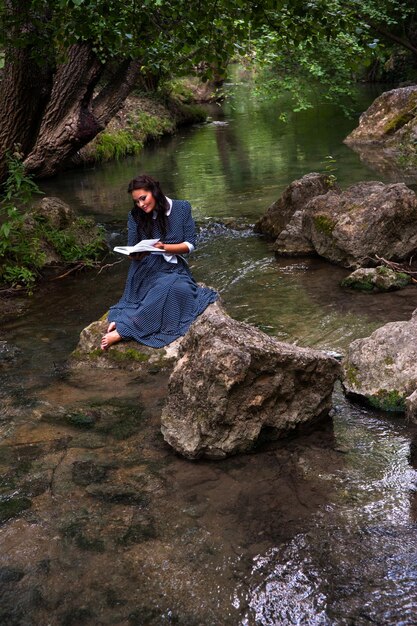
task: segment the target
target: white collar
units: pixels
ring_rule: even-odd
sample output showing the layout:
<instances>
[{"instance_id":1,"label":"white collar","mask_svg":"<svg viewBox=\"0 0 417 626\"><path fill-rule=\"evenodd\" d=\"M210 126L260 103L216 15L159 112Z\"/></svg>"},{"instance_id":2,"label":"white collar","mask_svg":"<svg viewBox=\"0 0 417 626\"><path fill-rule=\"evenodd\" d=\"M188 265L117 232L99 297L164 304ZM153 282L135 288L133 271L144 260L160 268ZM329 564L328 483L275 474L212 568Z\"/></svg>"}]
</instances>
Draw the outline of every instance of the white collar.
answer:
<instances>
[{"instance_id":1,"label":"white collar","mask_svg":"<svg viewBox=\"0 0 417 626\"><path fill-rule=\"evenodd\" d=\"M171 212L172 208L173 200L167 197L166 198L169 206L168 209L166 211L166 216L169 216ZM157 215L155 211L153 211L152 214L153 219L157 219Z\"/></svg>"}]
</instances>

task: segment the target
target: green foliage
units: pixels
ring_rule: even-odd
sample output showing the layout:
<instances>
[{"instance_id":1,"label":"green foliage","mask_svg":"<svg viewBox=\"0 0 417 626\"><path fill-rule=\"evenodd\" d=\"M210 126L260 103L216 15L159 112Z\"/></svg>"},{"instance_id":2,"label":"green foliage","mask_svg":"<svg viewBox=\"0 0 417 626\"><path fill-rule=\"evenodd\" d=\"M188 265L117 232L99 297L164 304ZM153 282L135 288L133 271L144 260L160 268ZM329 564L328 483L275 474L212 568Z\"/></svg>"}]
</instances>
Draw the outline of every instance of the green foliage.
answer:
<instances>
[{"instance_id":1,"label":"green foliage","mask_svg":"<svg viewBox=\"0 0 417 626\"><path fill-rule=\"evenodd\" d=\"M373 407L389 412L404 412L406 407L405 402L405 398L404 394L396 390L389 390L383 389L373 396L369 397L369 402Z\"/></svg>"},{"instance_id":2,"label":"green foliage","mask_svg":"<svg viewBox=\"0 0 417 626\"><path fill-rule=\"evenodd\" d=\"M268 97L286 90L292 95L294 112L311 107L324 98L340 104L347 114L355 109L353 85L376 60L383 64L399 46L410 51L417 59L417 40L415 26L417 7L411 0L402 1L396 0L350 0L297 0L281 3L273 8L266 7L267 20L253 33L251 58L256 69L261 93Z\"/></svg>"},{"instance_id":3,"label":"green foliage","mask_svg":"<svg viewBox=\"0 0 417 626\"><path fill-rule=\"evenodd\" d=\"M37 193L42 193L34 182L25 175L18 147L13 155L8 155L7 159L9 174L4 186L4 197L0 204L0 218L2 222L0 229L0 281L10 286L22 285L31 293L40 268L45 260L40 247L40 239L35 235L29 243L25 229L25 223L27 215L20 207L26 207L33 195Z\"/></svg>"},{"instance_id":4,"label":"green foliage","mask_svg":"<svg viewBox=\"0 0 417 626\"><path fill-rule=\"evenodd\" d=\"M30 206L33 195L42 193L32 179L25 174L19 151L8 157L9 174L4 186L5 192L0 207L0 218L2 222L0 229L0 283L10 287L23 287L31 294L45 262L44 243L49 243L65 263L71 264L81 262L85 265L92 265L103 249L104 230L97 227L97 237L91 240L91 231L94 221L84 218L76 218L66 231L56 229L45 217L30 211ZM82 234L89 234L84 244Z\"/></svg>"},{"instance_id":5,"label":"green foliage","mask_svg":"<svg viewBox=\"0 0 417 626\"><path fill-rule=\"evenodd\" d=\"M143 146L143 143L135 138L129 130L122 130L114 133L103 132L98 135L95 142L95 154L98 161L106 161L114 159L118 160L129 155L139 153Z\"/></svg>"},{"instance_id":6,"label":"green foliage","mask_svg":"<svg viewBox=\"0 0 417 626\"><path fill-rule=\"evenodd\" d=\"M337 181L337 176L333 173L337 171L336 163L337 163L335 158L328 154L322 162L324 165L324 172L327 176L327 182L329 186L334 186Z\"/></svg>"},{"instance_id":7,"label":"green foliage","mask_svg":"<svg viewBox=\"0 0 417 626\"><path fill-rule=\"evenodd\" d=\"M174 128L174 122L168 118L156 115L143 111L130 116L128 126L137 138L139 136L144 143L148 139L157 138L167 133L173 132Z\"/></svg>"}]
</instances>

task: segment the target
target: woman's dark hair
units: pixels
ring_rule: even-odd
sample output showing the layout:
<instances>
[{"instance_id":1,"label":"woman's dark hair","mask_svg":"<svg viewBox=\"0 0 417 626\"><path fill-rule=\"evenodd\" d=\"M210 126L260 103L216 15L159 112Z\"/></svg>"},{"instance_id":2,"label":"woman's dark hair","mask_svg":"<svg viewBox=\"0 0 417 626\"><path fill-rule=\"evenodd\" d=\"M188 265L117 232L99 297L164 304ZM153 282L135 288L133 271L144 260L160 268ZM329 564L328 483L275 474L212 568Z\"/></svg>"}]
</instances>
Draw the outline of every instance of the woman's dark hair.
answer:
<instances>
[{"instance_id":1,"label":"woman's dark hair","mask_svg":"<svg viewBox=\"0 0 417 626\"><path fill-rule=\"evenodd\" d=\"M167 224L166 212L169 208L169 204L161 189L159 182L149 175L143 174L131 180L128 186L128 193L132 193L133 190L139 189L143 189L151 192L156 201L156 205L154 210L156 214L156 223L159 228L162 237L166 236ZM134 203L132 211L132 215L137 225L138 233L140 238L145 234L149 239L152 235L152 228L154 220L152 213L148 214L143 211Z\"/></svg>"}]
</instances>

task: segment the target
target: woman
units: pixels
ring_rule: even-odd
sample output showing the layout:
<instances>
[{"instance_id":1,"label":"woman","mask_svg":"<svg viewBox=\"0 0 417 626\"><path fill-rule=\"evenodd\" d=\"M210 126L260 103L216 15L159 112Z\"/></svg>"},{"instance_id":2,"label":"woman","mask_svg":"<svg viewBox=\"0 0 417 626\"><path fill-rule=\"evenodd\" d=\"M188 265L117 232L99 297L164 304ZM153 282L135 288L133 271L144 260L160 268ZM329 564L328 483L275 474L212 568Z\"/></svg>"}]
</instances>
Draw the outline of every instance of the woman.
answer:
<instances>
[{"instance_id":1,"label":"woman","mask_svg":"<svg viewBox=\"0 0 417 626\"><path fill-rule=\"evenodd\" d=\"M171 200L163 194L158 181L147 175L140 175L129 183L128 189L133 201L133 207L128 216L128 245L132 246L144 239L160 239L154 246L165 253L144 253L130 255L132 259L123 295L117 304L111 307L108 316L109 326L101 342L101 348L105 350L115 343L124 339L132 339L142 344L157 348L165 346L186 333L190 325L206 307L217 299L217 293L211 289L198 286L194 280L186 262L180 255L192 252L195 246L195 227L189 202L178 200Z\"/></svg>"}]
</instances>

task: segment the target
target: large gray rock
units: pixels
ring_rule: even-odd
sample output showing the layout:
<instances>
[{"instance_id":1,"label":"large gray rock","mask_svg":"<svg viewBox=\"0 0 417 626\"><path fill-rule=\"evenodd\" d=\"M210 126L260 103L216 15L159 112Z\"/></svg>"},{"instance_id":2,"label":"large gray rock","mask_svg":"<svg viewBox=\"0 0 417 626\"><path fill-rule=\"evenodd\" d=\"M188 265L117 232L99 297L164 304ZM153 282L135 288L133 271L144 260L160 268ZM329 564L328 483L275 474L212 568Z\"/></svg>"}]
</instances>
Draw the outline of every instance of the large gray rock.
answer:
<instances>
[{"instance_id":1,"label":"large gray rock","mask_svg":"<svg viewBox=\"0 0 417 626\"><path fill-rule=\"evenodd\" d=\"M343 361L343 388L347 395L355 397L374 407L389 411L404 412L408 401L410 406L409 411L411 416L414 405L409 398L417 390L417 309L409 321L393 322L385 325L378 329L367 338L359 339L351 343Z\"/></svg>"},{"instance_id":2,"label":"large gray rock","mask_svg":"<svg viewBox=\"0 0 417 626\"><path fill-rule=\"evenodd\" d=\"M308 173L300 179L293 181L284 191L278 200L273 203L267 210L265 214L254 224L254 232L265 234L274 239L281 233L295 213L303 209L307 202L317 195L325 194L332 186L332 180L328 175L317 173Z\"/></svg>"},{"instance_id":3,"label":"large gray rock","mask_svg":"<svg viewBox=\"0 0 417 626\"><path fill-rule=\"evenodd\" d=\"M360 118L358 127L351 132L345 140L346 144L358 154L363 162L384 176L386 180L400 180L411 183L415 183L417 179L417 168L415 158L415 148L417 141L417 85L390 90L378 97Z\"/></svg>"},{"instance_id":4,"label":"large gray rock","mask_svg":"<svg viewBox=\"0 0 417 626\"><path fill-rule=\"evenodd\" d=\"M376 256L395 261L402 261L407 259L417 251L417 198L414 192L403 183L386 185L381 182L372 181L355 184L340 194L333 192L315 198L308 203L303 215L303 234L311 243L317 253L330 261L348 268L355 269L362 266L371 266L376 264Z\"/></svg>"},{"instance_id":5,"label":"large gray rock","mask_svg":"<svg viewBox=\"0 0 417 626\"><path fill-rule=\"evenodd\" d=\"M194 322L180 346L180 357L170 377L168 398L162 412L162 432L166 441L181 454L190 459L201 457L216 459L251 449L264 429L271 430L274 437L286 435L326 417L330 411L333 386L340 372L339 362L322 352L280 342L253 327L230 318L216 302Z\"/></svg>"},{"instance_id":6,"label":"large gray rock","mask_svg":"<svg viewBox=\"0 0 417 626\"><path fill-rule=\"evenodd\" d=\"M389 90L380 95L360 117L358 127L351 132L344 141L349 145L364 143L387 143L392 145L399 137L403 137L408 133L412 133L417 140L417 85Z\"/></svg>"}]
</instances>

